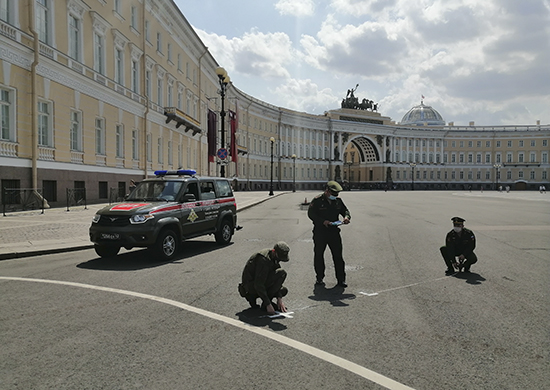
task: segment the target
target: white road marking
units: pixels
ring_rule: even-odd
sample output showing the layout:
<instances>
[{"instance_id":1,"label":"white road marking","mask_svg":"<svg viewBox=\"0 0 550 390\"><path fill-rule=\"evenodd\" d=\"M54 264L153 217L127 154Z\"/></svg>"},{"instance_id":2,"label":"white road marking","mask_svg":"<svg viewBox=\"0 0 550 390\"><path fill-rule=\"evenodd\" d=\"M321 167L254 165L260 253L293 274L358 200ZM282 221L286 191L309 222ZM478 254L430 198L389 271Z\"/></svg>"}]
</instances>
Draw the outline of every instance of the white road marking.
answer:
<instances>
[{"instance_id":1,"label":"white road marking","mask_svg":"<svg viewBox=\"0 0 550 390\"><path fill-rule=\"evenodd\" d=\"M0 279L5 280L42 283L62 285L108 292L126 295L150 300L161 303L177 307L236 327L254 333L303 352L358 375L381 386L391 390L413 390L412 388L391 379L357 364L327 352L281 335L271 331L249 325L240 321L198 308L176 301L152 295L136 292L112 288L79 283L72 282L29 278L13 277L6 277L0 276Z\"/></svg>"},{"instance_id":2,"label":"white road marking","mask_svg":"<svg viewBox=\"0 0 550 390\"><path fill-rule=\"evenodd\" d=\"M411 284L383 290L381 290L377 292L359 292L360 294L368 296L375 296L381 293L393 291L407 288L411 287L430 282L433 282L445 279L456 274L457 273L434 279L424 281Z\"/></svg>"}]
</instances>

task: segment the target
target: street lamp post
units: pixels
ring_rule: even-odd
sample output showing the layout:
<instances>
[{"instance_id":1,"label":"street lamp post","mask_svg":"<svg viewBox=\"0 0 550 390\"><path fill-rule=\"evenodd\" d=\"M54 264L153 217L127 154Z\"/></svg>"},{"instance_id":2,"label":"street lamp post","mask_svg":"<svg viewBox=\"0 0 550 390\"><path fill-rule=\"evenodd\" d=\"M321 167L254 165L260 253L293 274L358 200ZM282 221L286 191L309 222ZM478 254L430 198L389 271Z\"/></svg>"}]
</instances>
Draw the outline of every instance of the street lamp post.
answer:
<instances>
[{"instance_id":1,"label":"street lamp post","mask_svg":"<svg viewBox=\"0 0 550 390\"><path fill-rule=\"evenodd\" d=\"M414 171L417 164L414 162L408 164L411 166L412 170L412 186L411 190L415 191L414 190Z\"/></svg>"},{"instance_id":2,"label":"street lamp post","mask_svg":"<svg viewBox=\"0 0 550 390\"><path fill-rule=\"evenodd\" d=\"M221 123L221 148L225 148L225 117L226 113L225 110L224 103L226 91L227 86L230 81L230 79L226 71L223 67L219 67L216 69L216 73L219 79L220 90L219 93L221 97L221 109L220 113ZM222 161L220 169L220 176L225 178L225 166Z\"/></svg>"},{"instance_id":3,"label":"street lamp post","mask_svg":"<svg viewBox=\"0 0 550 390\"><path fill-rule=\"evenodd\" d=\"M291 156L293 160L293 188L292 192L296 192L295 175L295 170L296 154L294 154Z\"/></svg>"},{"instance_id":4,"label":"street lamp post","mask_svg":"<svg viewBox=\"0 0 550 390\"><path fill-rule=\"evenodd\" d=\"M495 190L498 190L499 171L502 165L498 163L496 163L492 166L495 168L496 172L495 179L496 181Z\"/></svg>"},{"instance_id":5,"label":"street lamp post","mask_svg":"<svg viewBox=\"0 0 550 390\"><path fill-rule=\"evenodd\" d=\"M348 167L348 190L352 189L351 188L351 167L353 163L352 161L347 161L346 164Z\"/></svg>"},{"instance_id":6,"label":"street lamp post","mask_svg":"<svg viewBox=\"0 0 550 390\"><path fill-rule=\"evenodd\" d=\"M275 139L276 138L272 137L270 138L271 148L271 170L270 185L270 189L269 196L274 195L273 188L273 156L274 158L273 150Z\"/></svg>"}]
</instances>

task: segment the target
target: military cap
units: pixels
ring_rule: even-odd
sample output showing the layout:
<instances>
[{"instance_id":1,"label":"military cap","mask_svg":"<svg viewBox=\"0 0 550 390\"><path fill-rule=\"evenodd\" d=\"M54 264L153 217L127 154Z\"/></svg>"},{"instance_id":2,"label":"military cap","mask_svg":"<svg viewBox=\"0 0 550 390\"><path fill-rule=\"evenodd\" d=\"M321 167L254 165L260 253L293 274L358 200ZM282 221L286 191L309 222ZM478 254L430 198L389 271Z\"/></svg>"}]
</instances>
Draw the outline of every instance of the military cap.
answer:
<instances>
[{"instance_id":1,"label":"military cap","mask_svg":"<svg viewBox=\"0 0 550 390\"><path fill-rule=\"evenodd\" d=\"M275 243L274 249L277 255L277 258L281 261L288 261L289 259L288 252L289 254L290 249L287 243L282 241Z\"/></svg>"},{"instance_id":2,"label":"military cap","mask_svg":"<svg viewBox=\"0 0 550 390\"><path fill-rule=\"evenodd\" d=\"M339 183L335 181L329 181L327 184L327 188L331 191L335 192L339 192L343 190L343 189Z\"/></svg>"},{"instance_id":3,"label":"military cap","mask_svg":"<svg viewBox=\"0 0 550 390\"><path fill-rule=\"evenodd\" d=\"M450 219L454 222L452 223L459 224L463 224L465 221L466 220L460 217L454 217Z\"/></svg>"}]
</instances>

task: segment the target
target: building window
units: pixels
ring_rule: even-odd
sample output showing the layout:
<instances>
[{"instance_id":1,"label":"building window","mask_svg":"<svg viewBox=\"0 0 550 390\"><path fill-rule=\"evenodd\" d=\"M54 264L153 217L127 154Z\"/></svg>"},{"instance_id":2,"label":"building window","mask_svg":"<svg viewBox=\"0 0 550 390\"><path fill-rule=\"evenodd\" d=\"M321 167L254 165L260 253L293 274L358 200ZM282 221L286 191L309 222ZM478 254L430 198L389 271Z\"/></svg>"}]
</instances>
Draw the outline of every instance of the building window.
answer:
<instances>
[{"instance_id":1,"label":"building window","mask_svg":"<svg viewBox=\"0 0 550 390\"><path fill-rule=\"evenodd\" d=\"M147 155L146 157L148 162L152 162L152 136L151 134L147 134L146 139L146 149Z\"/></svg>"},{"instance_id":2,"label":"building window","mask_svg":"<svg viewBox=\"0 0 550 390\"><path fill-rule=\"evenodd\" d=\"M12 12L13 12L11 8L14 4L15 3L11 1L13 0L0 0L0 20L5 21L3 22L11 23L12 16Z\"/></svg>"},{"instance_id":3,"label":"building window","mask_svg":"<svg viewBox=\"0 0 550 390\"><path fill-rule=\"evenodd\" d=\"M96 154L99 155L104 155L105 153L105 120L102 118L96 118L95 123L95 128L96 150Z\"/></svg>"},{"instance_id":4,"label":"building window","mask_svg":"<svg viewBox=\"0 0 550 390\"><path fill-rule=\"evenodd\" d=\"M167 152L168 156L168 164L171 165L173 164L172 153L172 140L168 141L168 148Z\"/></svg>"},{"instance_id":5,"label":"building window","mask_svg":"<svg viewBox=\"0 0 550 390\"><path fill-rule=\"evenodd\" d=\"M451 155L451 163L456 163L456 155L457 154L453 153Z\"/></svg>"},{"instance_id":6,"label":"building window","mask_svg":"<svg viewBox=\"0 0 550 390\"><path fill-rule=\"evenodd\" d=\"M496 147L500 148L501 146L501 141L496 141Z\"/></svg>"},{"instance_id":7,"label":"building window","mask_svg":"<svg viewBox=\"0 0 550 390\"><path fill-rule=\"evenodd\" d=\"M547 140L543 140L542 142L542 146L544 147L548 146L548 141Z\"/></svg>"},{"instance_id":8,"label":"building window","mask_svg":"<svg viewBox=\"0 0 550 390\"><path fill-rule=\"evenodd\" d=\"M169 62L173 62L172 59L172 47L171 43L168 43L167 46L167 59Z\"/></svg>"},{"instance_id":9,"label":"building window","mask_svg":"<svg viewBox=\"0 0 550 390\"><path fill-rule=\"evenodd\" d=\"M489 164L490 162L491 164L491 155L490 153L486 153L485 158L485 163Z\"/></svg>"},{"instance_id":10,"label":"building window","mask_svg":"<svg viewBox=\"0 0 550 390\"><path fill-rule=\"evenodd\" d=\"M464 179L464 173L465 172L461 171L459 173L459 179L462 180Z\"/></svg>"},{"instance_id":11,"label":"building window","mask_svg":"<svg viewBox=\"0 0 550 390\"><path fill-rule=\"evenodd\" d=\"M139 62L136 60L132 60L132 66L131 70L132 74L132 81L131 79L132 85L132 91L135 93L139 93Z\"/></svg>"},{"instance_id":12,"label":"building window","mask_svg":"<svg viewBox=\"0 0 550 390\"><path fill-rule=\"evenodd\" d=\"M511 171L507 171L507 180L511 180L512 178L512 173Z\"/></svg>"},{"instance_id":13,"label":"building window","mask_svg":"<svg viewBox=\"0 0 550 390\"><path fill-rule=\"evenodd\" d=\"M123 73L124 69L124 52L120 48L116 48L115 51L115 74L114 81L122 85L124 84L124 77Z\"/></svg>"},{"instance_id":14,"label":"building window","mask_svg":"<svg viewBox=\"0 0 550 390\"><path fill-rule=\"evenodd\" d=\"M507 158L506 162L509 163L513 162L512 161L512 153L510 152L507 153Z\"/></svg>"},{"instance_id":15,"label":"building window","mask_svg":"<svg viewBox=\"0 0 550 390\"><path fill-rule=\"evenodd\" d=\"M459 163L464 163L464 155L462 152L459 156Z\"/></svg>"},{"instance_id":16,"label":"building window","mask_svg":"<svg viewBox=\"0 0 550 390\"><path fill-rule=\"evenodd\" d=\"M481 171L477 171L476 174L477 181L478 180L482 179L481 178Z\"/></svg>"},{"instance_id":17,"label":"building window","mask_svg":"<svg viewBox=\"0 0 550 390\"><path fill-rule=\"evenodd\" d=\"M77 111L71 111L71 124L70 139L71 151L77 151L82 152L82 132L81 113Z\"/></svg>"},{"instance_id":18,"label":"building window","mask_svg":"<svg viewBox=\"0 0 550 390\"><path fill-rule=\"evenodd\" d=\"M542 171L542 180L547 180L547 171Z\"/></svg>"},{"instance_id":19,"label":"building window","mask_svg":"<svg viewBox=\"0 0 550 390\"><path fill-rule=\"evenodd\" d=\"M45 199L51 202L56 202L57 200L57 182L53 180L43 180L42 184L43 190L43 195Z\"/></svg>"},{"instance_id":20,"label":"building window","mask_svg":"<svg viewBox=\"0 0 550 390\"><path fill-rule=\"evenodd\" d=\"M163 147L162 138L158 138L158 163L162 164L163 162Z\"/></svg>"},{"instance_id":21,"label":"building window","mask_svg":"<svg viewBox=\"0 0 550 390\"><path fill-rule=\"evenodd\" d=\"M468 171L468 176L467 174L468 180L472 180L473 178L473 173L472 171Z\"/></svg>"},{"instance_id":22,"label":"building window","mask_svg":"<svg viewBox=\"0 0 550 390\"><path fill-rule=\"evenodd\" d=\"M485 178L486 180L490 180L490 172L489 170L485 172Z\"/></svg>"},{"instance_id":23,"label":"building window","mask_svg":"<svg viewBox=\"0 0 550 390\"><path fill-rule=\"evenodd\" d=\"M8 141L15 141L15 113L14 111L16 106L12 103L14 100L13 96L14 92L6 89L0 88L0 127L1 125L0 134L0 139Z\"/></svg>"},{"instance_id":24,"label":"building window","mask_svg":"<svg viewBox=\"0 0 550 390\"><path fill-rule=\"evenodd\" d=\"M490 148L491 142L492 141L486 141L485 143L485 147L488 148Z\"/></svg>"},{"instance_id":25,"label":"building window","mask_svg":"<svg viewBox=\"0 0 550 390\"><path fill-rule=\"evenodd\" d=\"M531 140L530 145L532 146L530 147L535 147L536 145L536 140Z\"/></svg>"},{"instance_id":26,"label":"building window","mask_svg":"<svg viewBox=\"0 0 550 390\"><path fill-rule=\"evenodd\" d=\"M79 61L81 60L81 23L79 19L72 15L69 15L69 56L73 59Z\"/></svg>"},{"instance_id":27,"label":"building window","mask_svg":"<svg viewBox=\"0 0 550 390\"><path fill-rule=\"evenodd\" d=\"M531 171L530 174L530 180L535 180L535 171Z\"/></svg>"},{"instance_id":28,"label":"building window","mask_svg":"<svg viewBox=\"0 0 550 390\"><path fill-rule=\"evenodd\" d=\"M148 20L145 20L145 27L144 25L145 33L145 37L147 42L151 43L150 34L150 24Z\"/></svg>"},{"instance_id":29,"label":"building window","mask_svg":"<svg viewBox=\"0 0 550 390\"><path fill-rule=\"evenodd\" d=\"M535 163L536 161L536 154L535 152L531 152L530 155L530 161L531 163Z\"/></svg>"},{"instance_id":30,"label":"building window","mask_svg":"<svg viewBox=\"0 0 550 390\"><path fill-rule=\"evenodd\" d=\"M138 160L139 158L139 146L138 139L139 141L138 134L138 130L134 129L133 131L132 129L132 159L134 160Z\"/></svg>"},{"instance_id":31,"label":"building window","mask_svg":"<svg viewBox=\"0 0 550 390\"><path fill-rule=\"evenodd\" d=\"M145 91L145 96L150 99L151 95L151 88L152 84L151 75L151 71L149 70L146 71Z\"/></svg>"},{"instance_id":32,"label":"building window","mask_svg":"<svg viewBox=\"0 0 550 390\"><path fill-rule=\"evenodd\" d=\"M162 36L160 32L157 32L157 48L156 46L157 52L158 52L162 54Z\"/></svg>"},{"instance_id":33,"label":"building window","mask_svg":"<svg viewBox=\"0 0 550 390\"><path fill-rule=\"evenodd\" d=\"M39 101L38 104L38 143L40 146L53 147L53 120L52 116L51 103Z\"/></svg>"},{"instance_id":34,"label":"building window","mask_svg":"<svg viewBox=\"0 0 550 390\"><path fill-rule=\"evenodd\" d=\"M476 163L480 164L482 161L482 157L481 153L478 153L476 156Z\"/></svg>"},{"instance_id":35,"label":"building window","mask_svg":"<svg viewBox=\"0 0 550 390\"><path fill-rule=\"evenodd\" d=\"M114 11L119 14L121 14L121 0L114 0Z\"/></svg>"},{"instance_id":36,"label":"building window","mask_svg":"<svg viewBox=\"0 0 550 390\"><path fill-rule=\"evenodd\" d=\"M473 155L474 154L470 153L468 155L468 162L469 164L473 163Z\"/></svg>"},{"instance_id":37,"label":"building window","mask_svg":"<svg viewBox=\"0 0 550 390\"><path fill-rule=\"evenodd\" d=\"M47 44L50 44L51 14L51 0L36 0L36 29L39 36L39 40ZM7 0L8 3L12 2L11 0Z\"/></svg>"},{"instance_id":38,"label":"building window","mask_svg":"<svg viewBox=\"0 0 550 390\"><path fill-rule=\"evenodd\" d=\"M105 76L105 46L104 37L96 32L94 32L94 70L100 74Z\"/></svg>"},{"instance_id":39,"label":"building window","mask_svg":"<svg viewBox=\"0 0 550 390\"><path fill-rule=\"evenodd\" d=\"M495 162L498 163L502 163L501 156L500 152L499 154L498 152L495 157Z\"/></svg>"},{"instance_id":40,"label":"building window","mask_svg":"<svg viewBox=\"0 0 550 390\"><path fill-rule=\"evenodd\" d=\"M523 171L519 171L518 174L518 179L522 179L524 178L524 174Z\"/></svg>"},{"instance_id":41,"label":"building window","mask_svg":"<svg viewBox=\"0 0 550 390\"><path fill-rule=\"evenodd\" d=\"M163 80L160 78L158 78L157 83L157 104L162 107L163 105Z\"/></svg>"},{"instance_id":42,"label":"building window","mask_svg":"<svg viewBox=\"0 0 550 390\"><path fill-rule=\"evenodd\" d=\"M525 141L521 140L519 142L519 147L524 147L524 142Z\"/></svg>"},{"instance_id":43,"label":"building window","mask_svg":"<svg viewBox=\"0 0 550 390\"><path fill-rule=\"evenodd\" d=\"M512 146L512 141L510 140L508 141L507 142L507 147L511 148Z\"/></svg>"},{"instance_id":44,"label":"building window","mask_svg":"<svg viewBox=\"0 0 550 390\"><path fill-rule=\"evenodd\" d=\"M117 158L123 158L124 156L124 133L123 126L121 125L116 125L115 133L116 155Z\"/></svg>"},{"instance_id":45,"label":"building window","mask_svg":"<svg viewBox=\"0 0 550 390\"><path fill-rule=\"evenodd\" d=\"M137 31L138 29L138 10L136 6L132 6L131 11L131 26L133 29Z\"/></svg>"},{"instance_id":46,"label":"building window","mask_svg":"<svg viewBox=\"0 0 550 390\"><path fill-rule=\"evenodd\" d=\"M524 154L523 152L519 152L518 155L518 162L523 163L524 161Z\"/></svg>"},{"instance_id":47,"label":"building window","mask_svg":"<svg viewBox=\"0 0 550 390\"><path fill-rule=\"evenodd\" d=\"M548 154L547 152L543 152L541 155L541 161L543 164L547 164L548 162Z\"/></svg>"}]
</instances>

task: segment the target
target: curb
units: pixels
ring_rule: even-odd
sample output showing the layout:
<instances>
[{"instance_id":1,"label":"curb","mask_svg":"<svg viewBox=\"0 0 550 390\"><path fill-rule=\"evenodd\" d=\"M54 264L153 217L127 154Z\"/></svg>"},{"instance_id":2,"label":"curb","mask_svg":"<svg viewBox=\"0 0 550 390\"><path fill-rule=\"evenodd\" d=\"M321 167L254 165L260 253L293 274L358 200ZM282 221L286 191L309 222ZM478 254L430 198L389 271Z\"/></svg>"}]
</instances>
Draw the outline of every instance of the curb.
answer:
<instances>
[{"instance_id":1,"label":"curb","mask_svg":"<svg viewBox=\"0 0 550 390\"><path fill-rule=\"evenodd\" d=\"M88 244L84 245L80 245L62 248L48 249L41 249L22 252L16 252L10 253L0 254L0 261L3 260L17 259L21 258L32 257L43 255L60 253L71 252L90 249L94 248L94 244ZM285 194L285 192L280 192L282 193L275 194L264 199L254 202L242 207L237 209L237 214L240 212L262 203L279 196Z\"/></svg>"}]
</instances>

